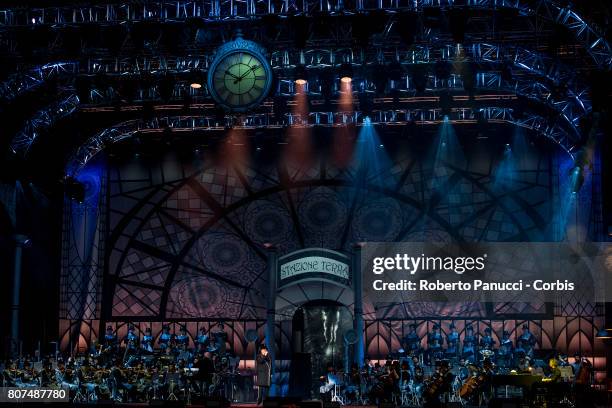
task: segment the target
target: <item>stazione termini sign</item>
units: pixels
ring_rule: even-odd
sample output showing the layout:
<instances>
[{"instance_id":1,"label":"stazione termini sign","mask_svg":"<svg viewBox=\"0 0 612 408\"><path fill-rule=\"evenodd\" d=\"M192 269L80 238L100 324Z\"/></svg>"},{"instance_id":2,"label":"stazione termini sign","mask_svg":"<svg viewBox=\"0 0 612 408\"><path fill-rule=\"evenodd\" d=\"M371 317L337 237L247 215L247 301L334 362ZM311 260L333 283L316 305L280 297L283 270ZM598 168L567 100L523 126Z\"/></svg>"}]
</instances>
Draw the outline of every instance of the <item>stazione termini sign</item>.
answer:
<instances>
[{"instance_id":1,"label":"stazione termini sign","mask_svg":"<svg viewBox=\"0 0 612 408\"><path fill-rule=\"evenodd\" d=\"M286 255L278 259L278 271L277 280L279 288L291 283L299 281L324 279L340 283L349 286L351 282L350 259L348 256L339 252L320 248L312 248L300 250Z\"/></svg>"}]
</instances>

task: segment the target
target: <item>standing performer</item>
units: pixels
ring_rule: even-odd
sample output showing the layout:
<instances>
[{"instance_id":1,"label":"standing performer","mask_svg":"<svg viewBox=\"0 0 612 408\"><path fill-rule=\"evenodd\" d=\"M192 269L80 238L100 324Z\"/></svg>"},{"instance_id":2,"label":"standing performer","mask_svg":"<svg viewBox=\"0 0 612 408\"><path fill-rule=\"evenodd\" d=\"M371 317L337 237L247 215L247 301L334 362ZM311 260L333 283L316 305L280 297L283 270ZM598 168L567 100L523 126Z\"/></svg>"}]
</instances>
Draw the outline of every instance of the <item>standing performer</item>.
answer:
<instances>
[{"instance_id":1,"label":"standing performer","mask_svg":"<svg viewBox=\"0 0 612 408\"><path fill-rule=\"evenodd\" d=\"M462 357L467 361L472 363L476 361L476 340L472 326L468 326L466 329L466 334L464 338L463 343Z\"/></svg>"},{"instance_id":2,"label":"standing performer","mask_svg":"<svg viewBox=\"0 0 612 408\"><path fill-rule=\"evenodd\" d=\"M433 332L428 334L427 338L428 352L428 364L432 365L437 357L438 359L440 353L442 349L442 344L443 340L441 335L439 331L441 327L437 324L433 324Z\"/></svg>"},{"instance_id":3,"label":"standing performer","mask_svg":"<svg viewBox=\"0 0 612 408\"><path fill-rule=\"evenodd\" d=\"M257 405L263 405L264 398L267 398L270 386L271 386L271 360L268 354L268 350L266 346L262 345L258 356L256 360L256 385L258 388L258 394Z\"/></svg>"},{"instance_id":4,"label":"standing performer","mask_svg":"<svg viewBox=\"0 0 612 408\"><path fill-rule=\"evenodd\" d=\"M161 350L165 350L169 347L174 347L174 338L173 334L170 333L170 329L168 325L164 325L162 329L162 333L159 338L158 341L159 346Z\"/></svg>"},{"instance_id":5,"label":"standing performer","mask_svg":"<svg viewBox=\"0 0 612 408\"><path fill-rule=\"evenodd\" d=\"M498 364L500 367L507 368L513 366L513 344L510 338L510 333L504 329L499 351L498 349Z\"/></svg>"},{"instance_id":6,"label":"standing performer","mask_svg":"<svg viewBox=\"0 0 612 408\"><path fill-rule=\"evenodd\" d=\"M529 357L529 358L533 358L533 352L536 341L535 336L531 333L527 324L522 325L523 334L519 337L518 342L520 343L521 347L525 352L525 355Z\"/></svg>"},{"instance_id":7,"label":"standing performer","mask_svg":"<svg viewBox=\"0 0 612 408\"><path fill-rule=\"evenodd\" d=\"M219 322L215 332L211 333L214 338L215 345L216 347L216 351L220 354L224 354L226 351L226 343L228 338L228 334L225 331L223 322Z\"/></svg>"},{"instance_id":8,"label":"standing performer","mask_svg":"<svg viewBox=\"0 0 612 408\"><path fill-rule=\"evenodd\" d=\"M213 361L210 352L204 352L202 357L198 357L194 363L194 367L199 369L195 377L198 387L202 396L208 396L210 391L210 387L213 383L213 374L215 373L215 369Z\"/></svg>"},{"instance_id":9,"label":"standing performer","mask_svg":"<svg viewBox=\"0 0 612 408\"><path fill-rule=\"evenodd\" d=\"M180 329L179 335L177 336L176 337L176 344L181 350L183 344L184 345L188 348L189 348L189 334L188 336L186 327L182 326Z\"/></svg>"},{"instance_id":10,"label":"standing performer","mask_svg":"<svg viewBox=\"0 0 612 408\"><path fill-rule=\"evenodd\" d=\"M410 332L405 336L404 340L405 344L405 348L409 355L414 356L418 356L420 353L421 344L420 343L420 339L416 331L417 324L412 323L409 327L410 327Z\"/></svg>"},{"instance_id":11,"label":"standing performer","mask_svg":"<svg viewBox=\"0 0 612 408\"><path fill-rule=\"evenodd\" d=\"M141 348L145 354L152 354L154 350L153 349L153 343L154 339L152 333L151 327L147 327L141 343Z\"/></svg>"},{"instance_id":12,"label":"standing performer","mask_svg":"<svg viewBox=\"0 0 612 408\"><path fill-rule=\"evenodd\" d=\"M209 337L206 331L205 327L200 327L198 336L196 337L197 349L200 352L205 352L209 344Z\"/></svg>"},{"instance_id":13,"label":"standing performer","mask_svg":"<svg viewBox=\"0 0 612 408\"><path fill-rule=\"evenodd\" d=\"M447 358L457 358L459 350L459 334L456 329L456 327L452 322L449 326L450 331L447 335L446 340L447 345L446 354Z\"/></svg>"},{"instance_id":14,"label":"standing performer","mask_svg":"<svg viewBox=\"0 0 612 408\"><path fill-rule=\"evenodd\" d=\"M481 348L485 350L489 350L493 351L494 347L496 343L492 336L492 328L488 327L484 330L485 334L480 340L480 344Z\"/></svg>"},{"instance_id":15,"label":"standing performer","mask_svg":"<svg viewBox=\"0 0 612 408\"><path fill-rule=\"evenodd\" d=\"M135 328L133 325L129 325L128 332L125 337L124 336L123 342L130 353L134 352L135 353L138 347L139 340L139 336L135 333Z\"/></svg>"}]
</instances>

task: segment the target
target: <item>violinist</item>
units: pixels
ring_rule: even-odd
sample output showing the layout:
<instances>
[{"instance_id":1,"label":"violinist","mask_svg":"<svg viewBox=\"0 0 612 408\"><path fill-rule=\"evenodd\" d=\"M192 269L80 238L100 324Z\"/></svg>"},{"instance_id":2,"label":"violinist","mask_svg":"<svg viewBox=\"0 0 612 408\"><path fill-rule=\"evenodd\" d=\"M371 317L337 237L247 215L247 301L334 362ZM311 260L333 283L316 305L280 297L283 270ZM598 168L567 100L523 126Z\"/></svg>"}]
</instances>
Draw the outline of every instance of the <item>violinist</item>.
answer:
<instances>
[{"instance_id":1,"label":"violinist","mask_svg":"<svg viewBox=\"0 0 612 408\"><path fill-rule=\"evenodd\" d=\"M512 366L513 354L513 344L510 338L510 333L504 329L501 342L500 347L498 351L498 364L502 367L506 368Z\"/></svg>"},{"instance_id":2,"label":"violinist","mask_svg":"<svg viewBox=\"0 0 612 408\"><path fill-rule=\"evenodd\" d=\"M51 361L45 360L43 363L43 369L40 373L40 387L52 387L56 385L55 370L53 369L53 365Z\"/></svg>"},{"instance_id":3,"label":"violinist","mask_svg":"<svg viewBox=\"0 0 612 408\"><path fill-rule=\"evenodd\" d=\"M131 401L133 396L132 393L133 386L128 380L121 368L121 360L116 359L110 371L109 379L112 385L111 390L112 399L118 402L122 402L123 400L121 393L123 393L128 401Z\"/></svg>"},{"instance_id":4,"label":"violinist","mask_svg":"<svg viewBox=\"0 0 612 408\"><path fill-rule=\"evenodd\" d=\"M523 349L527 357L533 358L533 352L536 341L535 336L531 333L527 324L522 325L522 333L519 338L517 343L520 343L521 348Z\"/></svg>"},{"instance_id":5,"label":"violinist","mask_svg":"<svg viewBox=\"0 0 612 408\"><path fill-rule=\"evenodd\" d=\"M456 326L451 322L449 326L450 331L446 338L446 342L447 346L445 354L446 354L446 358L457 358L459 351L459 334L457 331Z\"/></svg>"},{"instance_id":6,"label":"violinist","mask_svg":"<svg viewBox=\"0 0 612 408\"><path fill-rule=\"evenodd\" d=\"M420 343L420 339L416 331L417 325L413 323L409 325L410 329L409 333L405 336L404 341L405 345L404 347L410 355L419 355L421 346Z\"/></svg>"},{"instance_id":7,"label":"violinist","mask_svg":"<svg viewBox=\"0 0 612 408\"><path fill-rule=\"evenodd\" d=\"M200 352L205 352L209 344L209 337L206 331L205 327L201 326L199 330L198 337L197 335L196 340L197 350Z\"/></svg>"},{"instance_id":8,"label":"violinist","mask_svg":"<svg viewBox=\"0 0 612 408\"><path fill-rule=\"evenodd\" d=\"M135 333L135 329L133 325L128 326L128 332L124 338L123 338L122 342L125 346L125 350L123 358L123 362L128 366L131 364L132 356L136 356L138 349L139 336Z\"/></svg>"},{"instance_id":9,"label":"violinist","mask_svg":"<svg viewBox=\"0 0 612 408\"><path fill-rule=\"evenodd\" d=\"M182 326L180 329L179 335L176 336L176 340L175 342L177 347L182 348L181 346L185 345L185 348L188 348L190 340L187 331L186 327Z\"/></svg>"},{"instance_id":10,"label":"violinist","mask_svg":"<svg viewBox=\"0 0 612 408\"><path fill-rule=\"evenodd\" d=\"M150 327L145 328L145 333L142 339L142 341L140 345L141 347L141 351L146 354L152 354L154 350L153 349L154 337L153 339L152 331Z\"/></svg>"},{"instance_id":11,"label":"violinist","mask_svg":"<svg viewBox=\"0 0 612 408\"><path fill-rule=\"evenodd\" d=\"M179 352L176 358L178 362L179 361L184 361L187 367L191 367L192 357L192 353L188 350L187 345L186 343L183 343L179 345Z\"/></svg>"},{"instance_id":12,"label":"violinist","mask_svg":"<svg viewBox=\"0 0 612 408\"><path fill-rule=\"evenodd\" d=\"M162 328L162 332L160 336L159 335L158 343L159 347L163 350L166 350L169 346L170 348L174 346L174 335L170 333L170 329L168 325L164 325Z\"/></svg>"},{"instance_id":13,"label":"violinist","mask_svg":"<svg viewBox=\"0 0 612 408\"><path fill-rule=\"evenodd\" d=\"M485 334L480 340L480 347L484 350L490 350L492 351L496 343L492 336L492 328L488 327L484 330Z\"/></svg>"},{"instance_id":14,"label":"violinist","mask_svg":"<svg viewBox=\"0 0 612 408\"><path fill-rule=\"evenodd\" d=\"M102 353L107 356L111 355L117 352L118 345L118 341L117 336L114 332L112 326L108 325L106 329L106 333L105 333L103 342Z\"/></svg>"},{"instance_id":15,"label":"violinist","mask_svg":"<svg viewBox=\"0 0 612 408\"><path fill-rule=\"evenodd\" d=\"M439 358L439 356L442 350L442 343L443 339L440 333L440 327L438 324L434 324L432 333L429 333L427 336L428 354L427 352L428 362L430 365L434 363L435 359Z\"/></svg>"},{"instance_id":16,"label":"violinist","mask_svg":"<svg viewBox=\"0 0 612 408\"><path fill-rule=\"evenodd\" d=\"M472 326L466 326L466 334L463 341L463 346L462 355L464 359L468 362L472 362L472 363L476 361L476 340Z\"/></svg>"}]
</instances>

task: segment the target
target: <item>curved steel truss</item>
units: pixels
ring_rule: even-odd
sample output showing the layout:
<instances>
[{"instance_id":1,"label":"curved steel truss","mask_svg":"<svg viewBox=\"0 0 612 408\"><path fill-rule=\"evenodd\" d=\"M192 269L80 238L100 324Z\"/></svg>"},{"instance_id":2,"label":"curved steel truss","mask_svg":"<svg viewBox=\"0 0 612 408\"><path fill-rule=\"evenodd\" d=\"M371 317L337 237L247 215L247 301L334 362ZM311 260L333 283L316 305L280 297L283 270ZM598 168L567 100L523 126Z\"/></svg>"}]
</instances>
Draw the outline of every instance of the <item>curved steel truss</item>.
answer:
<instances>
[{"instance_id":1,"label":"curved steel truss","mask_svg":"<svg viewBox=\"0 0 612 408\"><path fill-rule=\"evenodd\" d=\"M416 81L410 67L442 60L468 64L473 63L490 67L488 71L471 72L467 75L474 79L473 88L504 91L532 99L554 111L561 120L558 124L546 126L558 129L547 133L568 151L572 152L582 139L578 126L581 118L590 113L591 107L587 88L576 76L572 69L548 57L521 47L504 47L492 44L479 43L466 47L448 45L436 47L419 46L402 54L395 54L406 73L401 75L401 79L391 82L387 79L382 85L384 92L387 88L402 95L414 95ZM338 51L315 49L297 53L273 52L272 60L279 79L276 94L285 97L295 96L295 89L291 70L301 62L315 75L322 70L339 65L333 61L349 61L355 68L354 92L379 92L380 82L375 82L376 68L384 62L384 54L371 55L376 60L367 60L364 54L356 55L349 49ZM446 89L453 90L467 90L465 75L454 73L442 79L431 72L425 74L426 88L432 92ZM40 132L39 121L33 120L13 140L11 147L15 153L26 153ZM99 89L94 87L89 90L88 103L108 104L122 97L111 84ZM187 96L197 101L200 95L208 101L205 85L196 95L186 80L173 83L172 95L179 100ZM64 116L75 110L79 101L77 97L69 97L69 106L64 102L57 103L38 114L51 118L59 115ZM159 100L158 84L152 83L149 87L137 90L137 100ZM330 84L316 77L309 84L308 93L314 97L320 96ZM183 60L179 64L184 71L193 66L206 66L203 59ZM510 63L512 68L511 77L504 76L501 70ZM129 66L140 66L155 69L146 61L139 61ZM126 65L113 64L116 69ZM126 72L119 77L124 81ZM338 86L335 80L330 86Z\"/></svg>"},{"instance_id":2,"label":"curved steel truss","mask_svg":"<svg viewBox=\"0 0 612 408\"><path fill-rule=\"evenodd\" d=\"M180 116L157 118L149 121L141 120L128 121L107 129L92 137L78 149L69 162L66 168L66 175L74 175L100 152L110 145L140 134L161 132L168 128L176 132L185 131L222 131L230 127L237 129L252 129L296 126L301 127L315 127L362 126L367 116L370 125L403 125L411 123L424 124L440 124L446 117L454 123L475 123L480 120L496 123L508 123L532 130L552 140L571 154L570 147L566 132L546 118L534 114L526 113L517 116L511 108L484 107L479 109L465 108L456 108L444 113L440 108L420 109L395 109L383 111L377 111L365 114L359 111L349 112L311 112L306 116L290 113L285 114L282 118L277 118L272 114L258 114L242 116L238 122L232 117L227 116L222 119L216 116Z\"/></svg>"}]
</instances>

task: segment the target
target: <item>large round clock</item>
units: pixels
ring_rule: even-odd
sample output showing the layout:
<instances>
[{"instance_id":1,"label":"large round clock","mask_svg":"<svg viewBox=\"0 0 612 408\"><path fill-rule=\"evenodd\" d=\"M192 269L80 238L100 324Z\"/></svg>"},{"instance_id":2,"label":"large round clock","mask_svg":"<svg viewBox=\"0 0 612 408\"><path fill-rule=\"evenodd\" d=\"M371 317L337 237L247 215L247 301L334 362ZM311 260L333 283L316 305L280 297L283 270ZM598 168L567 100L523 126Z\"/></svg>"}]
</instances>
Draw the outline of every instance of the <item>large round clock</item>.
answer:
<instances>
[{"instance_id":1,"label":"large round clock","mask_svg":"<svg viewBox=\"0 0 612 408\"><path fill-rule=\"evenodd\" d=\"M225 108L234 111L242 112L260 104L267 95L270 89L272 81L272 69L265 56L265 51L256 43L243 39L239 34L236 39L223 45L218 49L208 72L208 88L211 95L216 102Z\"/></svg>"}]
</instances>

